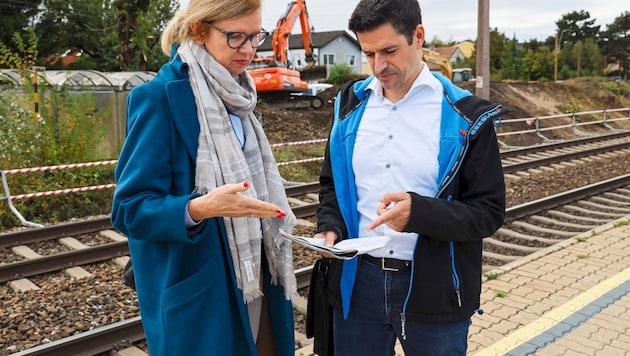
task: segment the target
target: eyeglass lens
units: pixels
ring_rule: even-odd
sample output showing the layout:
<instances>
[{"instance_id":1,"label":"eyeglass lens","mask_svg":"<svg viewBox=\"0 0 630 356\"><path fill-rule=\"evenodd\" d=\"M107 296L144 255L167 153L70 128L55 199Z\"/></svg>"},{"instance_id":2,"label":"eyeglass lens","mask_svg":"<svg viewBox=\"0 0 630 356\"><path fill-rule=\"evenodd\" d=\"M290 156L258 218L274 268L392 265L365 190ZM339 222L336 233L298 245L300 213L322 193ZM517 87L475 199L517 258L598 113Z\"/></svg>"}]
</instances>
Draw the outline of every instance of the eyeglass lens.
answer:
<instances>
[{"instance_id":1,"label":"eyeglass lens","mask_svg":"<svg viewBox=\"0 0 630 356\"><path fill-rule=\"evenodd\" d=\"M267 32L262 32L249 36L239 32L235 32L233 33L229 33L228 38L228 43L229 47L234 48L238 48L244 45L248 39L251 39L251 43L252 47L257 48L266 40L267 36Z\"/></svg>"}]
</instances>

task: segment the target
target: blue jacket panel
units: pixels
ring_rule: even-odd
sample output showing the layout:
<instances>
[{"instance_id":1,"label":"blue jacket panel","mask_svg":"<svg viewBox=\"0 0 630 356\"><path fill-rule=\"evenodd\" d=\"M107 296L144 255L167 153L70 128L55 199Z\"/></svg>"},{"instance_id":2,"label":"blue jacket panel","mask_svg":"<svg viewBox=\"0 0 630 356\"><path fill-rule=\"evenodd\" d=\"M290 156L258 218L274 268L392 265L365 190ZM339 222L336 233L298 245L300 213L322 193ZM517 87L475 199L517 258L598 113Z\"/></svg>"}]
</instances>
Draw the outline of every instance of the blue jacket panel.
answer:
<instances>
[{"instance_id":1,"label":"blue jacket panel","mask_svg":"<svg viewBox=\"0 0 630 356\"><path fill-rule=\"evenodd\" d=\"M501 107L483 100L456 86L439 74L434 74L444 86L440 129L438 191L437 197L422 197L412 191L412 210L409 223L403 231L419 233L419 237L413 257L412 285L405 305L406 319L428 322L453 322L465 320L479 307L479 295L481 279L481 239L492 234L502 225L505 211L505 196L503 175L496 137L491 123L501 113ZM373 76L365 80L351 83L341 90L335 103L335 114L320 178L321 189L317 231L336 230L342 238L359 236L356 190L352 164L352 156L357 130L371 91L366 89ZM343 262L339 296L331 299L347 318L356 273L357 259Z\"/></svg>"},{"instance_id":2,"label":"blue jacket panel","mask_svg":"<svg viewBox=\"0 0 630 356\"><path fill-rule=\"evenodd\" d=\"M191 232L186 229L184 217L187 202L193 198L195 165L199 128L194 99L188 78L187 65L176 58L163 66L153 80L133 89L128 98L128 112L127 135L115 172L116 184L111 219L114 226L127 235L133 264L140 310L151 355L257 355L242 294L237 285L222 218L207 219ZM292 304L285 299L283 287L267 284L276 347L279 355L294 355L294 330Z\"/></svg>"}]
</instances>

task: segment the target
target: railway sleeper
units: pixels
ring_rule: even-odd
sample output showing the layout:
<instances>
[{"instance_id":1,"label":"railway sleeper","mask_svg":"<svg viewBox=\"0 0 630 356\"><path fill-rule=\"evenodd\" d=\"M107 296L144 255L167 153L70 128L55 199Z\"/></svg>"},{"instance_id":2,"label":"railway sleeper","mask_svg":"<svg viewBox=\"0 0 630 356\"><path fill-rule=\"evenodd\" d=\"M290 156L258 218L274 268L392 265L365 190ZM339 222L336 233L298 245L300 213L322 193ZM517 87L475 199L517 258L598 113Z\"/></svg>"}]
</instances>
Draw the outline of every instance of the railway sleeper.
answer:
<instances>
[{"instance_id":1,"label":"railway sleeper","mask_svg":"<svg viewBox=\"0 0 630 356\"><path fill-rule=\"evenodd\" d=\"M569 210L589 215L592 215L614 219L620 218L625 216L628 214L622 214L602 212L586 209L573 205L565 205L567 206L563 206L563 208Z\"/></svg>"},{"instance_id":2,"label":"railway sleeper","mask_svg":"<svg viewBox=\"0 0 630 356\"><path fill-rule=\"evenodd\" d=\"M552 225L562 226L568 228L570 228L582 231L585 230L589 230L594 228L598 226L597 224L580 224L562 221L559 220L537 215L529 217L533 220L542 223Z\"/></svg>"},{"instance_id":3,"label":"railway sleeper","mask_svg":"<svg viewBox=\"0 0 630 356\"><path fill-rule=\"evenodd\" d=\"M610 205L623 206L630 206L630 201L626 202L621 201L617 200L608 199L603 197L595 196L597 197L592 197L591 200L594 201ZM622 197L626 198L627 197L621 196Z\"/></svg>"},{"instance_id":4,"label":"railway sleeper","mask_svg":"<svg viewBox=\"0 0 630 356\"><path fill-rule=\"evenodd\" d=\"M604 205L598 204L594 202L588 201L581 201L577 204L584 206L593 208L598 209L607 210L620 213L626 215L630 213L630 209L628 208L617 207L609 205Z\"/></svg>"},{"instance_id":5,"label":"railway sleeper","mask_svg":"<svg viewBox=\"0 0 630 356\"><path fill-rule=\"evenodd\" d=\"M486 244L493 245L502 248L510 249L521 252L524 255L530 254L536 252L540 250L540 248L536 247L524 246L516 244L500 241L490 237L483 239L485 245Z\"/></svg>"},{"instance_id":6,"label":"railway sleeper","mask_svg":"<svg viewBox=\"0 0 630 356\"><path fill-rule=\"evenodd\" d=\"M607 219L602 219L590 217L573 215L568 213L555 210L550 210L546 212L546 213L552 216L569 220L574 221L589 222L601 225L608 223L610 221Z\"/></svg>"},{"instance_id":7,"label":"railway sleeper","mask_svg":"<svg viewBox=\"0 0 630 356\"><path fill-rule=\"evenodd\" d=\"M522 233L518 232L502 227L497 231L500 233L509 237L515 238L534 243L540 243L549 246L554 244L558 242L558 240L545 238L536 236L526 235Z\"/></svg>"},{"instance_id":8,"label":"railway sleeper","mask_svg":"<svg viewBox=\"0 0 630 356\"><path fill-rule=\"evenodd\" d=\"M512 224L533 232L543 233L561 236L564 237L572 237L581 232L564 231L556 229L546 228L531 224L526 222L520 221L514 221Z\"/></svg>"}]
</instances>

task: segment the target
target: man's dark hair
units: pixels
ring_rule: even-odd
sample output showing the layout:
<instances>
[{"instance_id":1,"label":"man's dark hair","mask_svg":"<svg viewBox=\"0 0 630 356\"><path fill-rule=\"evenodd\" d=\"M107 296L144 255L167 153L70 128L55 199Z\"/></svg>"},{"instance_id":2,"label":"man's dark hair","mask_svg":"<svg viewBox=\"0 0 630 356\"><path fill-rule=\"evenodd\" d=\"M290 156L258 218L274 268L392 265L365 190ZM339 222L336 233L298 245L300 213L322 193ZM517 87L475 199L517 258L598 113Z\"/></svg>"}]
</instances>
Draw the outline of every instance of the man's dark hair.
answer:
<instances>
[{"instance_id":1,"label":"man's dark hair","mask_svg":"<svg viewBox=\"0 0 630 356\"><path fill-rule=\"evenodd\" d=\"M422 24L421 9L418 0L361 0L354 10L349 20L349 30L355 33L370 31L375 29L386 23L390 23L398 34L403 34L411 45L417 25Z\"/></svg>"}]
</instances>

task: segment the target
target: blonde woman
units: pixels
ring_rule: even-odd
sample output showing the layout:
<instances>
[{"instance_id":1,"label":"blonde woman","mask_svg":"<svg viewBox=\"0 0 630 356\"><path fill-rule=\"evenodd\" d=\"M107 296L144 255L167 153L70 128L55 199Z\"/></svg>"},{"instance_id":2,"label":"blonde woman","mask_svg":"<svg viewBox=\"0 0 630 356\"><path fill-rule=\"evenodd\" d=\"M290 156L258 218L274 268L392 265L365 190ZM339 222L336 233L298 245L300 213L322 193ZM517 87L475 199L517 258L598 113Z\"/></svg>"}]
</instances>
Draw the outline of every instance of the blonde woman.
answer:
<instances>
[{"instance_id":1,"label":"blonde woman","mask_svg":"<svg viewBox=\"0 0 630 356\"><path fill-rule=\"evenodd\" d=\"M292 230L295 220L288 204L280 176L264 132L252 112L257 99L254 83L246 70L257 49L270 35L261 28L261 0L191 0L187 7L177 12L161 36L162 50L172 57L161 69L153 80L132 90L128 99L127 137L115 173L117 185L112 208L112 224L128 236L141 315L151 355L294 355L293 320L291 298L296 294L291 245L279 235L279 228Z\"/></svg>"}]
</instances>

